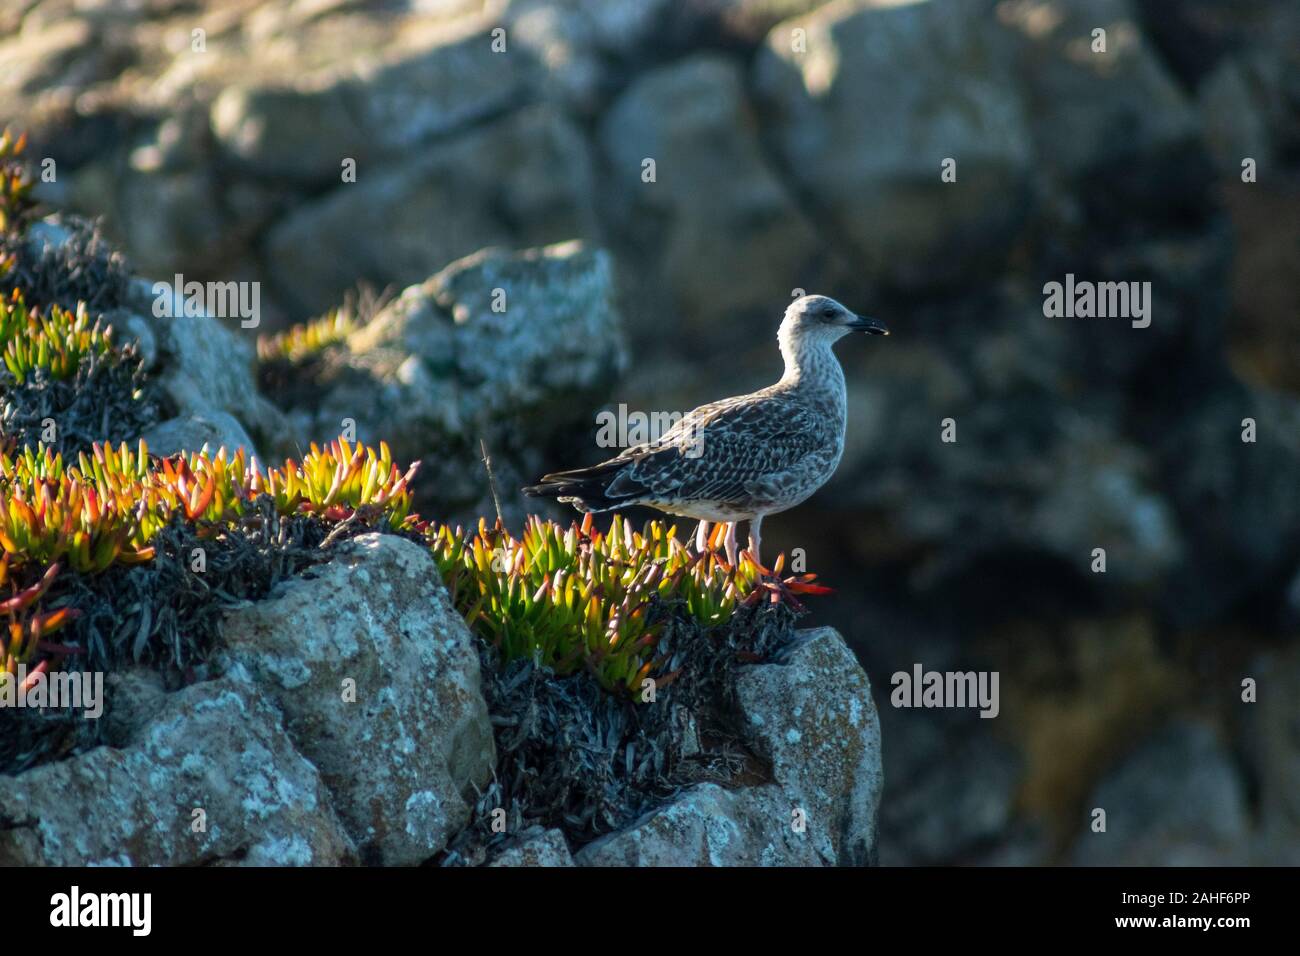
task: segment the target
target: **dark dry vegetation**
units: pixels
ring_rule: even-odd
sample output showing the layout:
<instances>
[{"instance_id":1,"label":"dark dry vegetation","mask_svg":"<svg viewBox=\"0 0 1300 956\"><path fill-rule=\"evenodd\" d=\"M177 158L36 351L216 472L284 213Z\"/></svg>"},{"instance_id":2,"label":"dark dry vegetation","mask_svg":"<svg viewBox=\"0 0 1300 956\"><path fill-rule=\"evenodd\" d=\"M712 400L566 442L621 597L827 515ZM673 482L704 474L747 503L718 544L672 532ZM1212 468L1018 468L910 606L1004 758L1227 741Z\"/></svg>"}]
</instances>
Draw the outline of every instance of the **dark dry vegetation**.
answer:
<instances>
[{"instance_id":1,"label":"dark dry vegetation","mask_svg":"<svg viewBox=\"0 0 1300 956\"><path fill-rule=\"evenodd\" d=\"M493 646L481 644L485 695L492 718L499 760L492 781L476 803L471 823L437 860L445 866L481 863L527 828L537 826L561 830L572 850L622 827L691 784L711 782L726 786L766 780L770 769L743 742L736 729L735 680L739 667L766 657L789 639L798 612L788 604L744 607L723 627L706 627L677 608L662 606L656 611L665 624L660 644L681 669L681 677L657 693L651 707L606 692L585 673L565 677L520 658L503 666ZM506 808L504 832L493 831L494 809Z\"/></svg>"}]
</instances>

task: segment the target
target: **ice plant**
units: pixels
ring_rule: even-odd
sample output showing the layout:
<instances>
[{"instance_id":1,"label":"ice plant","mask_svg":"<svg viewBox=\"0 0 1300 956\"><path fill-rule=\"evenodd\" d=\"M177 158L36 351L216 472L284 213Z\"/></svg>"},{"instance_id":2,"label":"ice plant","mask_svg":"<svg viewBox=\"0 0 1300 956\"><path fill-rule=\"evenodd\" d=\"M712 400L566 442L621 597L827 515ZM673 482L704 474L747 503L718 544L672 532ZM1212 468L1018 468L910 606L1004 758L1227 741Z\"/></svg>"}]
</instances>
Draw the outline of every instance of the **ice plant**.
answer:
<instances>
[{"instance_id":1,"label":"ice plant","mask_svg":"<svg viewBox=\"0 0 1300 956\"><path fill-rule=\"evenodd\" d=\"M98 444L71 463L45 446L0 453L0 615L8 635L0 646L0 662L31 662L40 653L43 639L76 615L71 609L44 610L40 601L62 565L79 574L100 573L115 564L141 563L154 558L153 540L158 531L178 514L205 534L217 534L250 512L253 499L268 495L281 515L314 515L331 525L359 516L394 530L415 531L423 526L411 511L410 483L416 469L398 470L386 444L376 450L340 439L323 448L314 445L302 461L264 469L241 449L156 458L142 440L135 446ZM50 653L73 653L75 649L50 646ZM14 593L3 598L6 584Z\"/></svg>"},{"instance_id":2,"label":"ice plant","mask_svg":"<svg viewBox=\"0 0 1300 956\"><path fill-rule=\"evenodd\" d=\"M65 471L61 457L40 446L34 453L29 447L16 457L0 453L0 547L16 567L34 563L44 565L64 560L78 572L102 571L115 561L146 561L153 552L140 544L138 530L140 509L131 497L106 495L77 473Z\"/></svg>"},{"instance_id":3,"label":"ice plant","mask_svg":"<svg viewBox=\"0 0 1300 956\"><path fill-rule=\"evenodd\" d=\"M481 520L476 534L439 525L428 530L431 548L455 604L475 631L496 646L507 660L527 656L563 675L586 668L609 690L636 690L648 676L665 683L673 678L655 649L666 616L659 609L674 606L705 625L724 625L738 607L768 595L773 600L794 600L793 594L818 590L809 575L781 582L769 579L746 555L732 568L716 551L694 552L677 540L675 527L653 520L639 530L616 514L607 533L596 530L590 514L579 524L564 526L532 516L519 539Z\"/></svg>"},{"instance_id":4,"label":"ice plant","mask_svg":"<svg viewBox=\"0 0 1300 956\"><path fill-rule=\"evenodd\" d=\"M350 334L361 326L352 309L346 306L332 309L323 316L294 326L287 330L270 336L259 336L257 347L259 360L285 359L291 362L298 362L310 355L318 353L330 346L343 343Z\"/></svg>"},{"instance_id":5,"label":"ice plant","mask_svg":"<svg viewBox=\"0 0 1300 956\"><path fill-rule=\"evenodd\" d=\"M47 315L34 307L28 307L20 291L16 289L8 300L0 299L0 345L5 367L20 385L39 369L55 379L67 379L75 375L83 359L104 357L112 352L111 330L91 320L83 304L74 313L53 305Z\"/></svg>"},{"instance_id":6,"label":"ice plant","mask_svg":"<svg viewBox=\"0 0 1300 956\"><path fill-rule=\"evenodd\" d=\"M698 553L682 544L674 527L653 520L639 529L616 515L606 533L596 529L590 515L569 527L530 517L520 537L481 521L475 533L427 524L411 511L410 485L416 468L398 469L385 443L374 449L339 439L278 467L264 468L242 449L193 452L158 459L144 444L97 444L71 462L43 445L0 454L0 589L7 583L13 594L0 600L0 613L9 615L3 659L28 662L40 657L40 643L70 616L44 610L40 600L60 566L81 574L98 573L113 565L151 561L156 533L178 516L206 536L221 534L251 512L254 499L269 497L279 515L311 515L331 525L358 519L399 532L424 534L454 603L475 632L498 647L507 660L526 656L564 675L585 669L611 691L635 691L648 676L664 684L675 676L657 645L670 614L684 614L706 626L727 624L738 607L762 600L797 602L796 594L820 591L809 575L780 579L781 559L774 575L745 557L732 568L715 548Z\"/></svg>"},{"instance_id":7,"label":"ice plant","mask_svg":"<svg viewBox=\"0 0 1300 956\"><path fill-rule=\"evenodd\" d=\"M35 583L19 590L9 578L10 554L0 555L0 588L13 592L10 596L0 601L0 617L4 617L4 623L0 625L0 674L16 674L18 665L32 663L40 651L69 653L71 649L49 644L46 639L79 614L75 608L65 607L52 611L38 612L33 609L58 575L61 567L57 564L50 565Z\"/></svg>"},{"instance_id":8,"label":"ice plant","mask_svg":"<svg viewBox=\"0 0 1300 956\"><path fill-rule=\"evenodd\" d=\"M219 525L235 520L248 511L248 503L260 495L271 495L280 514L316 514L329 521L342 521L363 508L395 529L414 528L418 519L410 513L410 483L416 468L400 472L383 443L378 451L339 440L322 449L314 445L301 462L286 461L283 467L263 469L241 449L231 454L222 448L214 455L206 451L161 459L151 458L143 440L136 447L96 445L69 466L47 447L25 448L18 454L0 453L0 545L16 564L65 560L78 572L97 572L116 562L146 561L153 554L148 542L178 512L188 521Z\"/></svg>"},{"instance_id":9,"label":"ice plant","mask_svg":"<svg viewBox=\"0 0 1300 956\"><path fill-rule=\"evenodd\" d=\"M0 135L0 232L14 231L20 228L26 217L35 204L30 195L33 184L22 156L27 141L25 133L15 136L7 127Z\"/></svg>"},{"instance_id":10,"label":"ice plant","mask_svg":"<svg viewBox=\"0 0 1300 956\"><path fill-rule=\"evenodd\" d=\"M307 456L299 463L288 459L282 469L272 469L266 473L263 484L265 491L274 496L282 511L294 510L321 515L332 520L341 520L362 507L382 511L395 529L414 524L419 519L411 514L411 497L409 486L417 470L418 461L403 473L394 464L387 444L381 442L378 452L339 438L323 450L313 443Z\"/></svg>"}]
</instances>

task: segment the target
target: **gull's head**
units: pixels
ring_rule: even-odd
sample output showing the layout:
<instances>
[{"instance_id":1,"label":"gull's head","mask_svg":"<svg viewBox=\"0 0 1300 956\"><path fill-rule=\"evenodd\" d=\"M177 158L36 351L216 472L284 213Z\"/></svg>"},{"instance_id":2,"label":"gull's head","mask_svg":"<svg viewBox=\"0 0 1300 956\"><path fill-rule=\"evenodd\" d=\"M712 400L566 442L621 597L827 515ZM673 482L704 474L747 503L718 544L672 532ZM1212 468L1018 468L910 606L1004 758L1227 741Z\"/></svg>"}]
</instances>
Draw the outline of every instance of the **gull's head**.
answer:
<instances>
[{"instance_id":1,"label":"gull's head","mask_svg":"<svg viewBox=\"0 0 1300 956\"><path fill-rule=\"evenodd\" d=\"M786 310L780 333L782 339L831 343L851 332L862 332L874 335L889 335L888 328L880 320L858 315L830 297L819 295L807 295L793 301Z\"/></svg>"}]
</instances>

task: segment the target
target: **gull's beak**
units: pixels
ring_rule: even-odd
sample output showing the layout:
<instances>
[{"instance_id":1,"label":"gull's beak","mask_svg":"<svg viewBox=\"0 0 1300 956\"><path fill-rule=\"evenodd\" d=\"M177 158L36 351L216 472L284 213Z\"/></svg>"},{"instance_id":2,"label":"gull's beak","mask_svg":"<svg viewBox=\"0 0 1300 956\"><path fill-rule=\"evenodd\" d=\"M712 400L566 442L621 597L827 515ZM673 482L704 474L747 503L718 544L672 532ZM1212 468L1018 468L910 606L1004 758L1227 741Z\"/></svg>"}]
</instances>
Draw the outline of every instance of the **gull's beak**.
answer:
<instances>
[{"instance_id":1,"label":"gull's beak","mask_svg":"<svg viewBox=\"0 0 1300 956\"><path fill-rule=\"evenodd\" d=\"M887 327L881 320L860 315L856 315L847 325L850 330L863 332L874 335L888 335L889 331Z\"/></svg>"}]
</instances>

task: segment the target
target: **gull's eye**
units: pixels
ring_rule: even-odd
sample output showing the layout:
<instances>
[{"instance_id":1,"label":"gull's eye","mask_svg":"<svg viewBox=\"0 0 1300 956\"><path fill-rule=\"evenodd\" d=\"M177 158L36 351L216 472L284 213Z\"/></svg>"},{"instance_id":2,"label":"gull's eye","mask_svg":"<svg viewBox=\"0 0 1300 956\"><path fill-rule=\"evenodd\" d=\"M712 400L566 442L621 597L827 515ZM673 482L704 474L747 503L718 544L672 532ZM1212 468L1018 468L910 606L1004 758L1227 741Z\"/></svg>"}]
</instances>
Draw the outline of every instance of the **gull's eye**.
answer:
<instances>
[{"instance_id":1,"label":"gull's eye","mask_svg":"<svg viewBox=\"0 0 1300 956\"><path fill-rule=\"evenodd\" d=\"M829 306L823 309L822 314L824 318L830 319L835 317L837 313L836 308Z\"/></svg>"}]
</instances>

